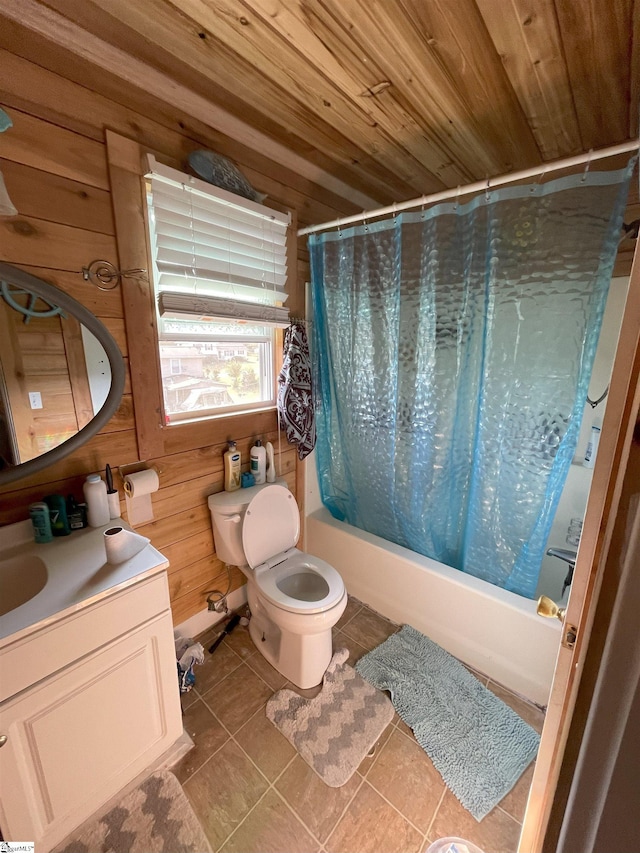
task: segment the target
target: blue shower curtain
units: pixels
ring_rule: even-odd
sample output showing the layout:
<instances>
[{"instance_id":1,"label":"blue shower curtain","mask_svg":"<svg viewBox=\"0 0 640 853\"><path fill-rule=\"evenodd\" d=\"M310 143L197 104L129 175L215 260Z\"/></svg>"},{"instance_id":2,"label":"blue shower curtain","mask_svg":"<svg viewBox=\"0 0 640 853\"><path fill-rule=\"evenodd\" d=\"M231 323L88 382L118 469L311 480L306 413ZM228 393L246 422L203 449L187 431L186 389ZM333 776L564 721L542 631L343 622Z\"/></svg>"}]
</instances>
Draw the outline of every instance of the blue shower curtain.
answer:
<instances>
[{"instance_id":1,"label":"blue shower curtain","mask_svg":"<svg viewBox=\"0 0 640 853\"><path fill-rule=\"evenodd\" d=\"M575 449L635 158L622 171L586 173L543 183L484 192L465 205L447 203L351 228L310 235L313 306L313 350L317 404L317 464L322 501L336 518L529 598L534 596L547 537Z\"/></svg>"}]
</instances>

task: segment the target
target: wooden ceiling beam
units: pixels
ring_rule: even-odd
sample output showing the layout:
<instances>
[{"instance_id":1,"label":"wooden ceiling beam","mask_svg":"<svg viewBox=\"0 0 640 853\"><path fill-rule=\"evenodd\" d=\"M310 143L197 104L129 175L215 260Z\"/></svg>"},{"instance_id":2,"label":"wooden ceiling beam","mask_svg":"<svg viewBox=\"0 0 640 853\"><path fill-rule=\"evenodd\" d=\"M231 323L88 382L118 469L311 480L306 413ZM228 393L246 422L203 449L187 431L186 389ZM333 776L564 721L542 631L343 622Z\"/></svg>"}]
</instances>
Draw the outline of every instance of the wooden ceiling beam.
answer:
<instances>
[{"instance_id":1,"label":"wooden ceiling beam","mask_svg":"<svg viewBox=\"0 0 640 853\"><path fill-rule=\"evenodd\" d=\"M167 102L211 126L218 127L226 134L276 161L355 204L365 207L377 204L376 200L356 190L248 124L218 107L213 103L185 88L171 78L82 29L64 17L32 0L0 0L0 13L41 35L74 54L82 57L126 81L140 87L159 99Z\"/></svg>"},{"instance_id":2,"label":"wooden ceiling beam","mask_svg":"<svg viewBox=\"0 0 640 853\"><path fill-rule=\"evenodd\" d=\"M214 4L198 0L145 0L144 4L132 4L127 0L93 0L94 4L110 11L160 48L193 65L212 87L218 82L241 93L246 102L277 118L282 127L305 138L319 138L324 150L331 151L337 142L328 135L333 130L337 135L350 140L381 169L387 168L418 193L426 186L444 186L425 164L405 149L397 137L397 128L387 129L384 117L365 98L357 102L349 100L331 80L317 71L304 50L298 50L281 37L246 5L233 0L215 0ZM189 55L184 57L186 43L193 44ZM198 39L198 32L206 37Z\"/></svg>"},{"instance_id":3,"label":"wooden ceiling beam","mask_svg":"<svg viewBox=\"0 0 640 853\"><path fill-rule=\"evenodd\" d=\"M375 197L405 198L415 194L415 185L407 183L356 143L352 130L346 135L323 123L302 104L261 74L257 87L255 69L243 57L236 54L212 33L171 5L157 0L144 0L151 5L79 0L50 0L49 5L85 30L119 48L232 114L241 117L244 121L334 176Z\"/></svg>"},{"instance_id":4,"label":"wooden ceiling beam","mask_svg":"<svg viewBox=\"0 0 640 853\"><path fill-rule=\"evenodd\" d=\"M5 10L0 46L103 96L136 137L134 112L146 117L145 132L161 139L166 130L183 135L183 157L191 147L189 140L232 157L265 185L286 178L292 190L330 207L367 209L532 165L592 147L602 147L637 134L640 75L640 0L527 0L347 0L116 0L0 0L0 16ZM70 109L73 127L94 137L101 119ZM41 117L54 121L60 106L51 101ZM23 89L12 105L25 108L30 95ZM115 105L129 111L126 118ZM23 36L12 43L16 30Z\"/></svg>"},{"instance_id":5,"label":"wooden ceiling beam","mask_svg":"<svg viewBox=\"0 0 640 853\"><path fill-rule=\"evenodd\" d=\"M184 123L179 112L174 119L167 106L147 96L141 96L140 105L153 119L52 71L0 48L0 62L4 75L4 88L1 98L6 109L13 107L102 143L105 126L127 137L134 137L157 154L179 159L174 167L183 168L186 154L197 147L206 147L231 158L236 162L253 186L289 207L296 207L301 222L320 222L347 213L356 213L360 208L254 151L197 122ZM37 102L36 92L48 92L47 107ZM85 84L90 87L90 68L95 73L94 67L84 68ZM121 81L117 81L117 94L122 95L123 89ZM65 70L69 72L69 57L65 54ZM105 73L99 71L104 88ZM6 29L5 25L0 36L0 45ZM59 57L62 52L55 48Z\"/></svg>"}]
</instances>

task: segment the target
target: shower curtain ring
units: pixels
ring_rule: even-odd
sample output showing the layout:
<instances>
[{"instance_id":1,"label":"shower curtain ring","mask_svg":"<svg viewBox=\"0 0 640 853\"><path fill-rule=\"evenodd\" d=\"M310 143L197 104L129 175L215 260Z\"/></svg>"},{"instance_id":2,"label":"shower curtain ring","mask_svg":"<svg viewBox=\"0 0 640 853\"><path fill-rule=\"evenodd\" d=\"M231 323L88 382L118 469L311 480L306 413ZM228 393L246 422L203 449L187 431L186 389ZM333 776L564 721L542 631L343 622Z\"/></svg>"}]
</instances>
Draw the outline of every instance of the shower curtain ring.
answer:
<instances>
[{"instance_id":1,"label":"shower curtain ring","mask_svg":"<svg viewBox=\"0 0 640 853\"><path fill-rule=\"evenodd\" d=\"M593 148L591 148L588 153L584 171L581 181L583 183L586 181L587 175L589 171L593 153Z\"/></svg>"},{"instance_id":2,"label":"shower curtain ring","mask_svg":"<svg viewBox=\"0 0 640 853\"><path fill-rule=\"evenodd\" d=\"M454 210L457 210L459 206L459 201L461 193L461 185L458 185L457 188L456 192Z\"/></svg>"},{"instance_id":3,"label":"shower curtain ring","mask_svg":"<svg viewBox=\"0 0 640 853\"><path fill-rule=\"evenodd\" d=\"M489 201L490 195L490 178L487 178L486 185L485 193L485 197L486 201Z\"/></svg>"},{"instance_id":4,"label":"shower curtain ring","mask_svg":"<svg viewBox=\"0 0 640 853\"><path fill-rule=\"evenodd\" d=\"M535 184L531 186L530 192L532 193L536 191L536 189L542 185L544 178L546 174L546 168L541 171L541 172Z\"/></svg>"}]
</instances>

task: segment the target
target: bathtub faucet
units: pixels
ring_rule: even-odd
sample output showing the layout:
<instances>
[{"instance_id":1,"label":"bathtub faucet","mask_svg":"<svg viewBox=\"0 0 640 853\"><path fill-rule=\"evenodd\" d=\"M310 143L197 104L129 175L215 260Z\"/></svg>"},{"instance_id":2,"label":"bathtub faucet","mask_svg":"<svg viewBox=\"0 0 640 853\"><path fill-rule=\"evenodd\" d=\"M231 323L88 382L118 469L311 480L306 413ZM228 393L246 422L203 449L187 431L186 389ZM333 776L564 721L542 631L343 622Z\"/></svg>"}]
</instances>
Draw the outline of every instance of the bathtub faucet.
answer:
<instances>
[{"instance_id":1,"label":"bathtub faucet","mask_svg":"<svg viewBox=\"0 0 640 853\"><path fill-rule=\"evenodd\" d=\"M576 551L568 549L551 547L547 550L546 554L549 556L556 557L564 561L569 565L569 569L564 581L562 591L563 597L566 590L571 584L577 555Z\"/></svg>"},{"instance_id":2,"label":"bathtub faucet","mask_svg":"<svg viewBox=\"0 0 640 853\"><path fill-rule=\"evenodd\" d=\"M577 552L573 550L561 548L556 548L552 547L547 550L546 555L556 557L568 563L569 565L574 567L576 562Z\"/></svg>"}]
</instances>

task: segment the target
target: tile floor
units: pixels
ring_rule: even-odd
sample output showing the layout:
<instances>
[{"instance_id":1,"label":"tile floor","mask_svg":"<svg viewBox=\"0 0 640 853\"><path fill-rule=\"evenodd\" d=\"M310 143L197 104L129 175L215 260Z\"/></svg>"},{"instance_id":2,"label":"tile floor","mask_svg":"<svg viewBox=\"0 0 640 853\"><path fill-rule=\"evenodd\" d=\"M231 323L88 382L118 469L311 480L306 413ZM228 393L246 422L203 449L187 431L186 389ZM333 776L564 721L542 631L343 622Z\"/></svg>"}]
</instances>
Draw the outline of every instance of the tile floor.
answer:
<instances>
[{"instance_id":1,"label":"tile floor","mask_svg":"<svg viewBox=\"0 0 640 853\"><path fill-rule=\"evenodd\" d=\"M449 791L408 727L396 715L381 737L372 756L365 758L354 776L340 789L326 786L267 719L263 708L270 695L287 683L256 650L246 628L237 627L196 670L196 688L182 697L185 727L196 746L173 768L196 812L215 852L229 853L423 853L433 840L452 835L471 840L487 853L512 853L516 850L532 771L530 767L507 797L478 824ZM352 598L334 632L334 648L348 647L352 664L399 628ZM483 682L540 732L543 712L485 678ZM214 630L199 639L207 649L215 637ZM319 688L301 692L312 696Z\"/></svg>"}]
</instances>

